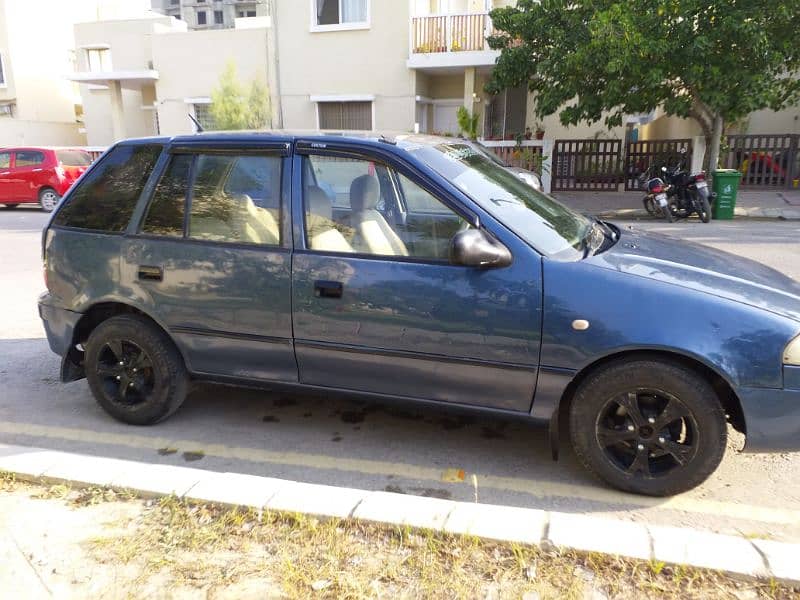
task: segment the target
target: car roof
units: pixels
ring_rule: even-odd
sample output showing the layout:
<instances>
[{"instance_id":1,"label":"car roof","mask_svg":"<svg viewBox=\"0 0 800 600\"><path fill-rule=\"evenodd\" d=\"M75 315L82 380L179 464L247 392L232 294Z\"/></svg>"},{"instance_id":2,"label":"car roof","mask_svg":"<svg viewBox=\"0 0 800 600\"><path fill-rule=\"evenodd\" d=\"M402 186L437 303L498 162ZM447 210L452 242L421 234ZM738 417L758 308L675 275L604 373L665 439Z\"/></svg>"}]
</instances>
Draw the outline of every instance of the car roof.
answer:
<instances>
[{"instance_id":1,"label":"car roof","mask_svg":"<svg viewBox=\"0 0 800 600\"><path fill-rule=\"evenodd\" d=\"M400 142L404 144L431 145L455 141L464 142L462 138L449 138L424 134L411 134L407 132L336 132L312 130L266 130L259 131L204 132L188 135L182 135L170 137L153 137L129 139L120 143L135 144L157 143L168 144L200 144L205 143L249 144L261 142L269 142L288 143L303 140L333 143L338 142L369 143L387 143L394 144Z\"/></svg>"}]
</instances>

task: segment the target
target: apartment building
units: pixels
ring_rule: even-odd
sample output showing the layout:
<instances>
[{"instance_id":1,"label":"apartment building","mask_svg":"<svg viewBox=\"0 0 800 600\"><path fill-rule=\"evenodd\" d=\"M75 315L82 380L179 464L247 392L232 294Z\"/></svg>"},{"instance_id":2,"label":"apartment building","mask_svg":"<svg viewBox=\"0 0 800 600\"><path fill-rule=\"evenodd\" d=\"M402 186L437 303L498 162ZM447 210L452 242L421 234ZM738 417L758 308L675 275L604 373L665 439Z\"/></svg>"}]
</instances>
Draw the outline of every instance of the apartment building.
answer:
<instances>
[{"instance_id":1,"label":"apartment building","mask_svg":"<svg viewBox=\"0 0 800 600\"><path fill-rule=\"evenodd\" d=\"M234 28L236 18L264 17L269 15L269 0L152 0L152 6L153 10L186 22L189 29L196 30Z\"/></svg>"},{"instance_id":2,"label":"apartment building","mask_svg":"<svg viewBox=\"0 0 800 600\"><path fill-rule=\"evenodd\" d=\"M212 128L209 113L212 92L229 62L235 65L239 81L245 86L256 79L274 91L277 87L272 79L269 18L261 17L236 19L234 28L203 31L189 31L187 24L170 16L147 11L137 18L81 23L75 26L76 69L68 78L78 84L84 108L86 136L89 145L104 146L127 137L188 134L196 131L190 115Z\"/></svg>"},{"instance_id":3,"label":"apartment building","mask_svg":"<svg viewBox=\"0 0 800 600\"><path fill-rule=\"evenodd\" d=\"M86 143L81 121L83 112L82 102L77 86L63 77L74 69L75 55L74 24L81 21L124 17L132 14L141 13L150 9L147 0L40 0L34 3L27 0L0 0L0 145L38 144L71 145Z\"/></svg>"}]
</instances>

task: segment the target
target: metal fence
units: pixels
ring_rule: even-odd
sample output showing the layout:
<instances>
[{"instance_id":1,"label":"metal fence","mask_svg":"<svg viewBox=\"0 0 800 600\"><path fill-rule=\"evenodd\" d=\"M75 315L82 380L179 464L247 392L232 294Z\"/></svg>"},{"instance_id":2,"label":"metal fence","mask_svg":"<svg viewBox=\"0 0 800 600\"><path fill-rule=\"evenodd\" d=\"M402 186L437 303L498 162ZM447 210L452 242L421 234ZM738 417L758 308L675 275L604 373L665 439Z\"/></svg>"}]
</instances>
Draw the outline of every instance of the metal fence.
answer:
<instances>
[{"instance_id":1,"label":"metal fence","mask_svg":"<svg viewBox=\"0 0 800 600\"><path fill-rule=\"evenodd\" d=\"M743 176L741 185L752 187L792 187L794 180L800 176L800 169L798 147L800 143L800 135L792 134L779 134L775 135L727 135L726 151L723 155L722 163L724 167L739 170Z\"/></svg>"},{"instance_id":2,"label":"metal fence","mask_svg":"<svg viewBox=\"0 0 800 600\"><path fill-rule=\"evenodd\" d=\"M552 191L617 191L619 185L623 180L621 155L622 139L579 139L577 140L555 140L553 157Z\"/></svg>"},{"instance_id":3,"label":"metal fence","mask_svg":"<svg viewBox=\"0 0 800 600\"><path fill-rule=\"evenodd\" d=\"M661 166L670 166L675 164L685 155L687 169L691 165L692 153L692 139L671 139L669 140L646 140L627 143L624 162L625 186L625 191L636 191L640 189L639 176L652 165Z\"/></svg>"}]
</instances>

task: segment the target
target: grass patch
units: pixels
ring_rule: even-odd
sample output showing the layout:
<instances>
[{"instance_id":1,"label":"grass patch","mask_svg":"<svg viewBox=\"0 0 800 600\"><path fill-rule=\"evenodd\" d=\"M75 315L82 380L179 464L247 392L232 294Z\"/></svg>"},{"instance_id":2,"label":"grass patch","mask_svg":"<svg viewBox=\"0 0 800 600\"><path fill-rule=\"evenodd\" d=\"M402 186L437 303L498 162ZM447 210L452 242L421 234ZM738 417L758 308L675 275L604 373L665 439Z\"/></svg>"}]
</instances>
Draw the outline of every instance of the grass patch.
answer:
<instances>
[{"instance_id":1,"label":"grass patch","mask_svg":"<svg viewBox=\"0 0 800 600\"><path fill-rule=\"evenodd\" d=\"M172 496L149 502L139 518L125 528L129 533L91 540L90 551L97 562L134 566L137 586L153 575L178 584L213 590L252 578L271 580L279 592L293 598L522 598L533 591L542 598L582 599L587 589L601 590L607 597L686 598L735 598L745 594L778 599L800 597L800 591L771 581L757 582L739 580L711 571L671 565L660 562L622 559L595 553L546 551L530 546L490 542L471 536L457 536L402 527L387 527L349 520L321 520L303 515L241 509L230 509L204 504L186 503Z\"/></svg>"}]
</instances>

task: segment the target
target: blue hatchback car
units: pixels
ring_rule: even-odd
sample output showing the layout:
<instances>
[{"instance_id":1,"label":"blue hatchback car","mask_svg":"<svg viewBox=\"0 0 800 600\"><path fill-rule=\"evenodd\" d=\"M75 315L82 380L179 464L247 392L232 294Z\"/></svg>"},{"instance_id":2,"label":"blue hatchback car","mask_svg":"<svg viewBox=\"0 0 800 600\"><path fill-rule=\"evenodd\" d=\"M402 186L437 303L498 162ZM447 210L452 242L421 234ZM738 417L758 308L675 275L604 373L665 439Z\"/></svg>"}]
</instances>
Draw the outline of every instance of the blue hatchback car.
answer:
<instances>
[{"instance_id":1,"label":"blue hatchback car","mask_svg":"<svg viewBox=\"0 0 800 600\"><path fill-rule=\"evenodd\" d=\"M699 485L716 469L726 448L727 423L746 434L748 449L756 451L800 450L800 284L767 267L698 245L626 229L576 213L529 186L476 145L464 140L408 135L393 139L260 133L203 135L125 141L109 149L64 197L43 233L47 288L38 305L52 350L62 356L62 381L86 377L97 402L116 419L139 426L159 422L179 408L193 380L332 391L471 408L524 417L548 424L555 454L560 436L568 435L581 463L612 486L641 494L670 495Z\"/></svg>"}]
</instances>

